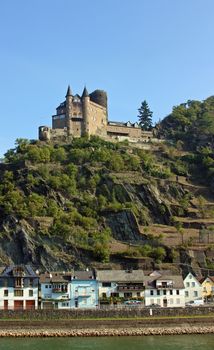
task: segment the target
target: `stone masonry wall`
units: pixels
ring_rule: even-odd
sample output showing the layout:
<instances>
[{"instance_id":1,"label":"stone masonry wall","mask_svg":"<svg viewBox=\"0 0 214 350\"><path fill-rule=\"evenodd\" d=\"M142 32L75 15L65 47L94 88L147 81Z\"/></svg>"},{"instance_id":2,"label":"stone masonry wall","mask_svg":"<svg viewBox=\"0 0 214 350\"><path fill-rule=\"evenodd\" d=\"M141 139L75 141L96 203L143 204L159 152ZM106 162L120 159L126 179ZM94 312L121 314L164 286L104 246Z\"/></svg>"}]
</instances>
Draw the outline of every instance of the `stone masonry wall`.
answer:
<instances>
[{"instance_id":1,"label":"stone masonry wall","mask_svg":"<svg viewBox=\"0 0 214 350\"><path fill-rule=\"evenodd\" d=\"M214 306L210 307L205 307L199 306L201 307L177 308L152 308L152 313L150 308L129 307L120 309L86 309L56 310L0 310L0 319L29 319L33 320L40 319L46 320L57 319L64 319L93 318L127 318L155 316L177 316L175 317L184 316L196 316L212 314L214 313Z\"/></svg>"}]
</instances>

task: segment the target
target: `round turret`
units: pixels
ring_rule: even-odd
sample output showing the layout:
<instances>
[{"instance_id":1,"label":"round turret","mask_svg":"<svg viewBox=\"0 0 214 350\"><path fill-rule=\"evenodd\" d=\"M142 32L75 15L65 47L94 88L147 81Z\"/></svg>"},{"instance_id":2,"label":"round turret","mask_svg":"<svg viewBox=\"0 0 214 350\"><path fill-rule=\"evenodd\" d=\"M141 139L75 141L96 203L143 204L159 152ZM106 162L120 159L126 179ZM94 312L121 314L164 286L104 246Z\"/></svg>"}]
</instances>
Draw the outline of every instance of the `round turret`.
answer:
<instances>
[{"instance_id":1,"label":"round turret","mask_svg":"<svg viewBox=\"0 0 214 350\"><path fill-rule=\"evenodd\" d=\"M96 90L90 94L90 99L91 101L96 103L106 108L107 110L107 93L105 91L101 90Z\"/></svg>"}]
</instances>

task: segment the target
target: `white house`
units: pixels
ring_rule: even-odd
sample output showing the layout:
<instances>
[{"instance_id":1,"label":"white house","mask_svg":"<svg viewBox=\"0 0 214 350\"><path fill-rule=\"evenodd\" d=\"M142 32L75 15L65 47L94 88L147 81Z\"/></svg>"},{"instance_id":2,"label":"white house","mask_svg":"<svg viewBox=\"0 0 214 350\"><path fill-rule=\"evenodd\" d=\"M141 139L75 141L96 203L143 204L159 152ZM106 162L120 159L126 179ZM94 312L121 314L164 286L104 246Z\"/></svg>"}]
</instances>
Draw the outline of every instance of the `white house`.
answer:
<instances>
[{"instance_id":1,"label":"white house","mask_svg":"<svg viewBox=\"0 0 214 350\"><path fill-rule=\"evenodd\" d=\"M157 304L163 307L185 307L185 300L184 285L183 281L182 276L178 275L159 275L153 274L155 275L145 276L145 307L153 304Z\"/></svg>"},{"instance_id":2,"label":"white house","mask_svg":"<svg viewBox=\"0 0 214 350\"><path fill-rule=\"evenodd\" d=\"M194 275L191 272L187 274L188 275L184 278L185 294L185 302L188 303L195 300L202 299L202 286L201 284Z\"/></svg>"},{"instance_id":3,"label":"white house","mask_svg":"<svg viewBox=\"0 0 214 350\"><path fill-rule=\"evenodd\" d=\"M38 275L32 270L31 266L27 265L20 265L16 266L12 265L2 269L0 275L0 309L10 309L14 310L23 309L38 309Z\"/></svg>"},{"instance_id":4,"label":"white house","mask_svg":"<svg viewBox=\"0 0 214 350\"><path fill-rule=\"evenodd\" d=\"M99 296L100 300L112 297L122 298L126 300L133 299L140 299L144 297L144 274L142 270L96 270L96 274L99 287Z\"/></svg>"}]
</instances>

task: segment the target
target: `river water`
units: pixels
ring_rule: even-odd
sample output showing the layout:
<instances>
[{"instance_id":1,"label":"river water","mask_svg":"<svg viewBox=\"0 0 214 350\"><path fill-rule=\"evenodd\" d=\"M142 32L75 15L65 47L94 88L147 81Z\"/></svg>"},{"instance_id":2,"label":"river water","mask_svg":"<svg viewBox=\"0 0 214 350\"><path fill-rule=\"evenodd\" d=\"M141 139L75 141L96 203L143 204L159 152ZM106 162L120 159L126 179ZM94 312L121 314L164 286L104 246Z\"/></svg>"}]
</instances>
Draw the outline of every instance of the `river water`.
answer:
<instances>
[{"instance_id":1,"label":"river water","mask_svg":"<svg viewBox=\"0 0 214 350\"><path fill-rule=\"evenodd\" d=\"M9 350L17 350L21 349L24 350L65 350L69 349L76 350L192 350L190 349L199 350L214 350L214 335L182 335L176 336L168 336L122 337L78 338L0 338L0 349Z\"/></svg>"}]
</instances>

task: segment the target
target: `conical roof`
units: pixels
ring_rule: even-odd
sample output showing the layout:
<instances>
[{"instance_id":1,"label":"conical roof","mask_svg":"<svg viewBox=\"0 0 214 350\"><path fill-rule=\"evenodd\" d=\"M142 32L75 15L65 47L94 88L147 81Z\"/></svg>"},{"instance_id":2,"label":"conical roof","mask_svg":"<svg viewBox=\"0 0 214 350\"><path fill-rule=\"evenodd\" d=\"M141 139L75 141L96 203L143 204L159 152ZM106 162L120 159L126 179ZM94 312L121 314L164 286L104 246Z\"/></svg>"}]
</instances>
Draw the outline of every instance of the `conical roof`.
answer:
<instances>
[{"instance_id":1,"label":"conical roof","mask_svg":"<svg viewBox=\"0 0 214 350\"><path fill-rule=\"evenodd\" d=\"M85 85L82 95L82 98L90 96L89 95L89 94Z\"/></svg>"},{"instance_id":2,"label":"conical roof","mask_svg":"<svg viewBox=\"0 0 214 350\"><path fill-rule=\"evenodd\" d=\"M68 96L72 96L70 85L68 85L67 93L66 94L66 98Z\"/></svg>"}]
</instances>

